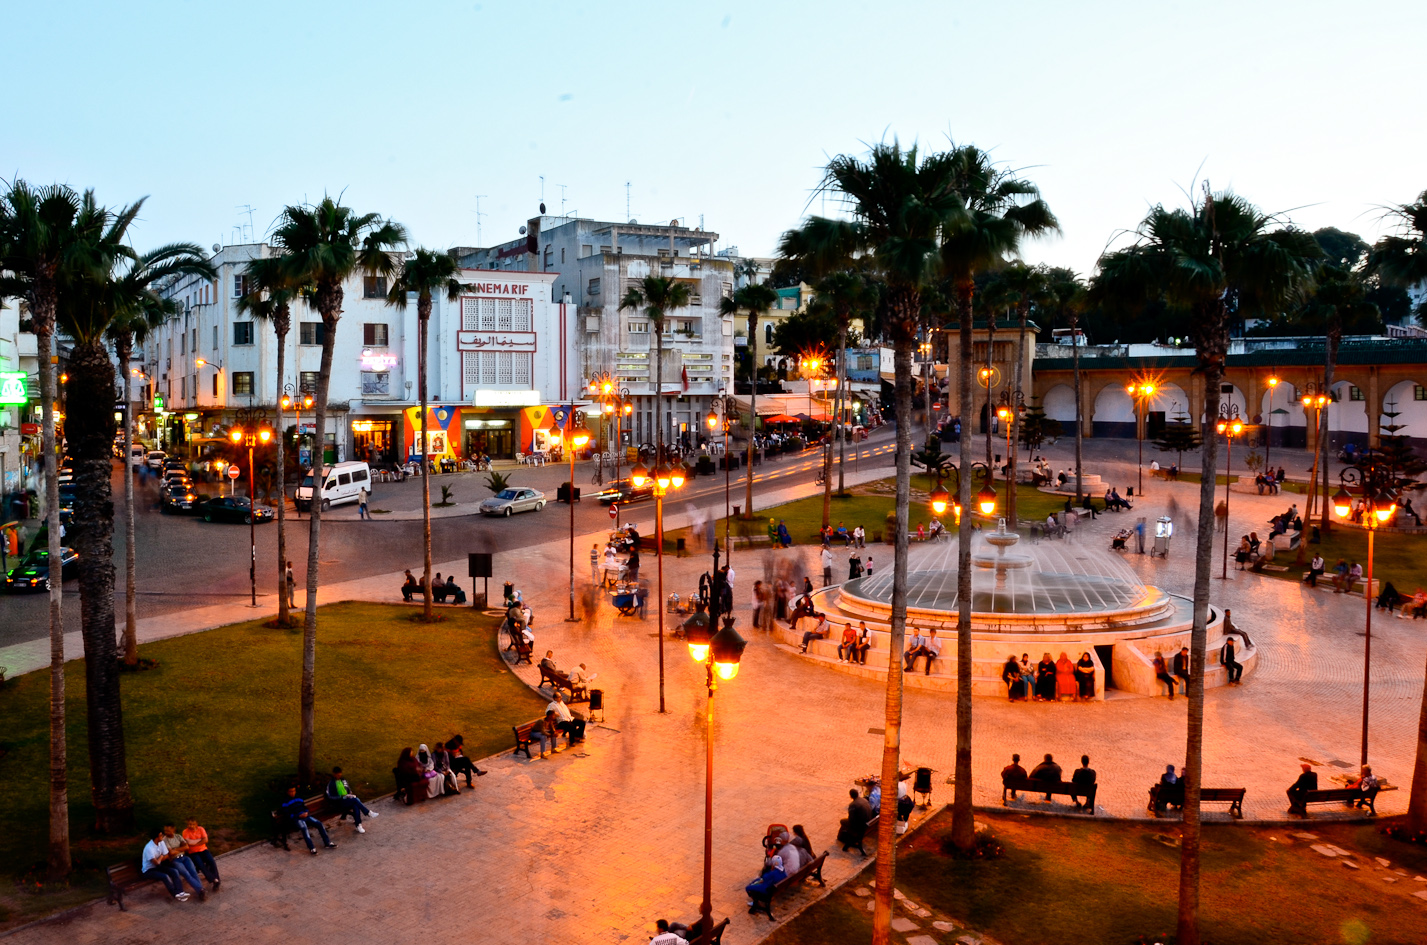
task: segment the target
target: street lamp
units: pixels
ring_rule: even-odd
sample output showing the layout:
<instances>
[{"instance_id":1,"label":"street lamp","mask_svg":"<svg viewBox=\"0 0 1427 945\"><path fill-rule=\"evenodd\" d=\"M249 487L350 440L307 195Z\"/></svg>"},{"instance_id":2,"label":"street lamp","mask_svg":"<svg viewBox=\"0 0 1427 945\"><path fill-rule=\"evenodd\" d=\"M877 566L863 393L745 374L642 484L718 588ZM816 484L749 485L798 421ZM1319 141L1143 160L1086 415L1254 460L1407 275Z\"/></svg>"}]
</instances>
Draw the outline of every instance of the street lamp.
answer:
<instances>
[{"instance_id":1,"label":"street lamp","mask_svg":"<svg viewBox=\"0 0 1427 945\"><path fill-rule=\"evenodd\" d=\"M1266 381L1270 389L1269 393L1268 414L1268 430L1265 445L1265 466L1268 466L1271 453L1271 445L1273 425L1274 396L1277 386L1281 383L1281 379L1275 375L1271 374Z\"/></svg>"},{"instance_id":2,"label":"street lamp","mask_svg":"<svg viewBox=\"0 0 1427 945\"><path fill-rule=\"evenodd\" d=\"M664 616L665 612L662 559L664 547L663 530L663 500L669 489L681 489L685 482L686 474L682 464L675 464L672 468L661 463L657 465L652 476L641 461L631 472L631 483L637 489L652 480L656 514L657 601L658 623L659 683L660 713L665 713L664 682Z\"/></svg>"},{"instance_id":3,"label":"street lamp","mask_svg":"<svg viewBox=\"0 0 1427 945\"><path fill-rule=\"evenodd\" d=\"M1320 446L1322 438L1322 411L1331 401L1331 397L1327 390L1314 383L1309 383L1305 387L1301 402L1306 412L1309 408L1315 411L1314 428L1314 458L1310 472L1310 487L1309 496L1306 506L1306 519L1311 519L1317 503L1317 492ZM1325 503L1327 497L1325 485Z\"/></svg>"},{"instance_id":4,"label":"street lamp","mask_svg":"<svg viewBox=\"0 0 1427 945\"><path fill-rule=\"evenodd\" d=\"M1244 424L1240 418L1237 404L1224 404L1220 406L1219 419L1215 427L1218 433L1225 436L1227 446L1226 469L1225 521L1224 526L1222 579L1227 580L1227 554L1229 527L1228 520L1232 449L1233 438L1241 434Z\"/></svg>"},{"instance_id":5,"label":"street lamp","mask_svg":"<svg viewBox=\"0 0 1427 945\"><path fill-rule=\"evenodd\" d=\"M575 556L574 543L575 539L574 518L575 484L574 468L576 451L586 445L590 439L589 431L580 426L566 431L564 438L564 448L569 455L570 467L570 476L566 496L569 507L569 615L566 622L575 622L575 587L574 566ZM575 417L570 417L569 424L575 423Z\"/></svg>"},{"instance_id":6,"label":"street lamp","mask_svg":"<svg viewBox=\"0 0 1427 945\"><path fill-rule=\"evenodd\" d=\"M256 608L256 552L255 531L256 515L254 461L254 448L259 443L265 445L272 439L273 431L266 423L266 412L259 410L239 410L236 424L229 430L229 439L234 445L247 447L249 463L249 510L247 518L250 529L250 580L251 604Z\"/></svg>"},{"instance_id":7,"label":"street lamp","mask_svg":"<svg viewBox=\"0 0 1427 945\"><path fill-rule=\"evenodd\" d=\"M1365 637L1363 699L1360 765L1367 766L1368 753L1371 634L1373 599L1374 534L1378 527L1387 523L1395 512L1396 498L1389 488L1384 488L1380 491L1374 491L1367 481L1371 476L1351 465L1340 472L1340 488L1331 502L1340 519L1351 520L1353 497L1348 487L1361 483L1363 506L1362 522L1368 534L1368 564L1364 589L1365 607Z\"/></svg>"},{"instance_id":8,"label":"street lamp","mask_svg":"<svg viewBox=\"0 0 1427 945\"><path fill-rule=\"evenodd\" d=\"M718 394L711 401L710 411L706 418L706 422L711 432L716 432L721 426L724 440L723 462L725 469L725 544L727 558L731 564L730 518L731 487L730 434L732 425L735 421L735 401L721 388ZM715 542L715 556L719 552Z\"/></svg>"},{"instance_id":9,"label":"street lamp","mask_svg":"<svg viewBox=\"0 0 1427 945\"><path fill-rule=\"evenodd\" d=\"M701 936L708 936L713 926L711 899L713 774L713 734L714 696L717 689L717 679L728 681L736 678L746 642L733 628L733 615L724 618L722 627L710 636L710 624L701 625L693 624L685 629L691 658L706 666L706 763L703 892L700 923Z\"/></svg>"},{"instance_id":10,"label":"street lamp","mask_svg":"<svg viewBox=\"0 0 1427 945\"><path fill-rule=\"evenodd\" d=\"M1007 389L1000 392L997 418L1005 425L1007 442L1006 507L1010 524L1013 529L1017 526L1015 482L1015 456L1013 451L1018 449L1013 440L1014 424L1025 414L1025 400L1021 389Z\"/></svg>"},{"instance_id":11,"label":"street lamp","mask_svg":"<svg viewBox=\"0 0 1427 945\"><path fill-rule=\"evenodd\" d=\"M1137 490L1143 496L1143 455L1144 429L1146 419L1144 408L1146 400L1154 395L1156 391L1155 383L1146 381L1128 384L1125 389L1133 401L1136 424L1136 435L1138 442L1138 471Z\"/></svg>"},{"instance_id":12,"label":"street lamp","mask_svg":"<svg viewBox=\"0 0 1427 945\"><path fill-rule=\"evenodd\" d=\"M619 386L617 378L608 371L604 371L592 377L589 383L589 390L601 403L601 426L604 438L608 443L608 424L611 416L614 420L616 429L613 450L615 465L614 483L618 484L620 476L622 441L622 424L624 419L632 415L633 406L630 400L630 390Z\"/></svg>"}]
</instances>

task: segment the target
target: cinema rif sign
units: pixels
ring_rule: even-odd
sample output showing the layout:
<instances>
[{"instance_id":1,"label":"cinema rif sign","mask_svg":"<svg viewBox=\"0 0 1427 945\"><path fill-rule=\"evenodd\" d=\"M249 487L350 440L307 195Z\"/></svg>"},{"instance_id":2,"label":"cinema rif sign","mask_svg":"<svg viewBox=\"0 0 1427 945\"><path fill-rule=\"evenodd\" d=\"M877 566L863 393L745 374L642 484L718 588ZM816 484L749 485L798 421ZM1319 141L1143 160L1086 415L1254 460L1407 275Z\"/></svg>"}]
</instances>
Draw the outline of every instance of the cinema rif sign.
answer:
<instances>
[{"instance_id":1,"label":"cinema rif sign","mask_svg":"<svg viewBox=\"0 0 1427 945\"><path fill-rule=\"evenodd\" d=\"M458 351L493 351L519 353L533 353L537 351L536 332L504 331L461 330L457 332Z\"/></svg>"}]
</instances>

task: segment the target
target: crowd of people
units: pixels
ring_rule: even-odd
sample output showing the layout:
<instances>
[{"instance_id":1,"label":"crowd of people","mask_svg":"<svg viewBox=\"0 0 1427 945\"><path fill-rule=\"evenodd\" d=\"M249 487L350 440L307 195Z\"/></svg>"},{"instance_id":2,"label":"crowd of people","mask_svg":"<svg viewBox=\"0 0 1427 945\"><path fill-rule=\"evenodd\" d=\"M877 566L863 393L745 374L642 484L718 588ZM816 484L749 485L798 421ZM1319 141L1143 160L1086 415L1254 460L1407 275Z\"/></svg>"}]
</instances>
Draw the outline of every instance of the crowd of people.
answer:
<instances>
[{"instance_id":1,"label":"crowd of people","mask_svg":"<svg viewBox=\"0 0 1427 945\"><path fill-rule=\"evenodd\" d=\"M460 794L458 776L464 774L467 788L472 787L472 775L482 776L488 772L480 770L464 754L463 737L459 733L448 740L436 740L434 751L423 742L414 750L409 747L403 749L396 763L395 770L397 791L395 797L409 804L422 800Z\"/></svg>"},{"instance_id":2,"label":"crowd of people","mask_svg":"<svg viewBox=\"0 0 1427 945\"><path fill-rule=\"evenodd\" d=\"M216 860L208 847L209 839L206 829L194 818L189 818L182 832L176 831L172 823L153 828L141 854L140 872L144 877L161 881L172 898L178 901L188 901L192 896L183 890L185 882L196 893L200 901L206 900L207 892L203 879L214 892L220 888L221 882Z\"/></svg>"},{"instance_id":3,"label":"crowd of people","mask_svg":"<svg viewBox=\"0 0 1427 945\"><path fill-rule=\"evenodd\" d=\"M1045 652L1039 663L1031 664L1027 653L1022 653L1019 660L1011 653L1003 665L1002 679L1007 688L1009 701L1055 702L1068 698L1072 701L1091 701L1095 699L1095 662L1087 651L1082 653L1079 659L1073 662L1063 650L1058 660L1052 660L1050 652Z\"/></svg>"}]
</instances>

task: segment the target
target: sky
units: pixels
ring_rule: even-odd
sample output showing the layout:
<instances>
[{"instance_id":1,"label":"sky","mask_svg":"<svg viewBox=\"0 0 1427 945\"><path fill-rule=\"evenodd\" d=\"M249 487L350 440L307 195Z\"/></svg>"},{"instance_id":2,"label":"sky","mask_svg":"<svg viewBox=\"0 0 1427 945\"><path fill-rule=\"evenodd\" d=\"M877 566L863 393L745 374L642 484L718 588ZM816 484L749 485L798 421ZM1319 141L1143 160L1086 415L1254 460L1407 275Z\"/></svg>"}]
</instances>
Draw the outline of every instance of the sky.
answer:
<instances>
[{"instance_id":1,"label":"sky","mask_svg":"<svg viewBox=\"0 0 1427 945\"><path fill-rule=\"evenodd\" d=\"M1409 202L1427 187L1427 132L1419 51L1427 20L1426 2L986 2L522 3L134 2L3 2L0 14L8 40L0 57L0 177L94 188L101 202L115 205L148 196L134 239L139 250L176 240L225 245L262 239L284 206L339 193L348 204L404 223L415 246L490 245L510 240L539 207L606 220L703 225L745 255L772 255L780 234L811 213L837 213L837 203L814 195L827 159L894 138L935 150L951 142L976 144L1039 185L1064 232L1026 247L1025 258L1086 272L1156 204L1181 205L1205 179L1309 229L1334 225L1373 240L1384 232L1382 206Z\"/></svg>"}]
</instances>

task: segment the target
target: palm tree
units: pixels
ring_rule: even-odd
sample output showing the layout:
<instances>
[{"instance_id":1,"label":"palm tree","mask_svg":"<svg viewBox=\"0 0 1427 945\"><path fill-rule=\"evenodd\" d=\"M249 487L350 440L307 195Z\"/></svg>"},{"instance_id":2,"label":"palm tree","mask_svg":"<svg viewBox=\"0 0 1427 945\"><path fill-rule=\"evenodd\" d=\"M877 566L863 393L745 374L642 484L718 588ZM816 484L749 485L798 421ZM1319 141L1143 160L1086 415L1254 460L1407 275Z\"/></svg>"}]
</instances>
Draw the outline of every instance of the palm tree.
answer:
<instances>
[{"instance_id":1,"label":"palm tree","mask_svg":"<svg viewBox=\"0 0 1427 945\"><path fill-rule=\"evenodd\" d=\"M37 188L17 179L0 198L0 295L25 298L37 337L42 413L42 460L46 485L46 528L50 561L58 560L61 555L55 418L56 378L52 355L58 297L62 285L98 270L91 248L102 234L106 217L90 190L81 195L61 184ZM50 687L49 824L47 871L53 881L61 880L71 869L67 789L66 690L64 672L64 636L61 582L54 581L49 590Z\"/></svg>"},{"instance_id":2,"label":"palm tree","mask_svg":"<svg viewBox=\"0 0 1427 945\"><path fill-rule=\"evenodd\" d=\"M1199 945L1198 920L1201 831L1199 797L1202 769L1205 649L1214 522L1214 496L1218 438L1209 426L1218 420L1232 299L1242 314L1277 312L1308 284L1321 252L1312 237L1230 193L1211 194L1206 184L1204 197L1186 209L1153 208L1136 230L1134 245L1102 256L1089 299L1121 311L1141 312L1148 303L1161 302L1190 313L1199 365L1205 381L1203 452L1200 503L1196 549L1186 759L1177 941L1185 945Z\"/></svg>"},{"instance_id":3,"label":"palm tree","mask_svg":"<svg viewBox=\"0 0 1427 945\"><path fill-rule=\"evenodd\" d=\"M272 322L277 340L275 393L276 463L280 496L277 503L277 536L278 625L287 629L292 624L286 578L286 563L287 559L285 517L286 495L286 433L283 422L286 339L291 327L291 305L301 295L301 285L290 281L281 256L270 256L250 261L247 267L248 292L237 300L236 309L257 319Z\"/></svg>"},{"instance_id":4,"label":"palm tree","mask_svg":"<svg viewBox=\"0 0 1427 945\"><path fill-rule=\"evenodd\" d=\"M942 266L953 287L960 331L961 463L959 501L963 509L971 510L972 460L971 426L972 404L973 301L977 274L993 269L1017 252L1025 240L1058 231L1058 223L1034 184L995 164L985 151L970 145L955 147L950 155L954 189L965 208L964 219L945 231L940 250ZM971 516L964 513L959 530L958 567L958 632L957 735L952 840L959 850L970 850L975 843L972 803L971 739L972 735L972 654L970 620L971 594L970 568ZM988 312L988 328L994 325L994 313Z\"/></svg>"},{"instance_id":5,"label":"palm tree","mask_svg":"<svg viewBox=\"0 0 1427 945\"><path fill-rule=\"evenodd\" d=\"M771 309L778 299L777 291L765 283L756 283L751 281L720 301L720 312L731 317L740 312L747 313L749 354L752 367L750 393L750 419L747 466L745 506L745 518L753 518L753 465L755 449L755 435L757 431L756 396L759 380L759 369L757 353L757 330L759 317ZM756 267L748 273L750 280L756 273Z\"/></svg>"},{"instance_id":6,"label":"palm tree","mask_svg":"<svg viewBox=\"0 0 1427 945\"><path fill-rule=\"evenodd\" d=\"M667 316L674 311L689 306L691 291L689 284L669 277L647 276L637 283L630 285L620 304L620 310L642 310L651 323L655 334L655 420L656 464L664 463L663 446L664 420L662 355L663 351L662 340Z\"/></svg>"},{"instance_id":7,"label":"palm tree","mask_svg":"<svg viewBox=\"0 0 1427 945\"><path fill-rule=\"evenodd\" d=\"M457 301L464 287L455 277L460 268L453 254L418 248L405 259L399 274L393 282L387 297L388 304L405 311L408 294L416 294L418 319L418 379L421 416L421 433L424 457L428 440L427 366L428 328L434 292L444 293L448 301ZM432 621L432 567L429 475L423 471L424 620Z\"/></svg>"},{"instance_id":8,"label":"palm tree","mask_svg":"<svg viewBox=\"0 0 1427 945\"><path fill-rule=\"evenodd\" d=\"M1386 283L1406 287L1418 285L1427 279L1427 191L1422 191L1415 203L1399 205L1389 209L1389 215L1397 218L1398 232L1382 238L1373 247L1368 264L1369 270ZM1408 807L1409 830L1416 835L1427 830L1427 680L1424 689L1419 721L1418 739ZM1425 306L1419 310L1419 320L1427 311Z\"/></svg>"},{"instance_id":9,"label":"palm tree","mask_svg":"<svg viewBox=\"0 0 1427 945\"><path fill-rule=\"evenodd\" d=\"M853 317L861 316L875 305L875 292L862 274L853 270L841 270L829 274L818 281L814 288L815 296L809 308L814 312L825 310L832 314L838 327L837 385L835 414L837 426L835 435L839 450L838 495L845 495L845 467L846 439L843 420L847 401L847 359L848 337ZM830 489L830 478L826 488Z\"/></svg>"},{"instance_id":10,"label":"palm tree","mask_svg":"<svg viewBox=\"0 0 1427 945\"><path fill-rule=\"evenodd\" d=\"M1057 323L1063 318L1071 331L1075 412L1076 504L1082 499L1083 452L1082 413L1078 335L1079 318L1085 304L1085 286L1076 273L1070 269L1053 267L1047 270L1048 296L1043 305Z\"/></svg>"},{"instance_id":11,"label":"palm tree","mask_svg":"<svg viewBox=\"0 0 1427 945\"><path fill-rule=\"evenodd\" d=\"M326 409L337 324L341 316L345 281L356 273L387 277L397 270L390 253L406 242L405 228L374 213L359 214L330 197L324 197L317 205L286 206L272 237L289 284L312 287L308 302L319 312L323 326L322 354L314 405L316 440L307 565L301 694L301 726L298 764L300 784L307 786L314 783L316 606L318 588L321 512L320 487L324 479Z\"/></svg>"}]
</instances>

